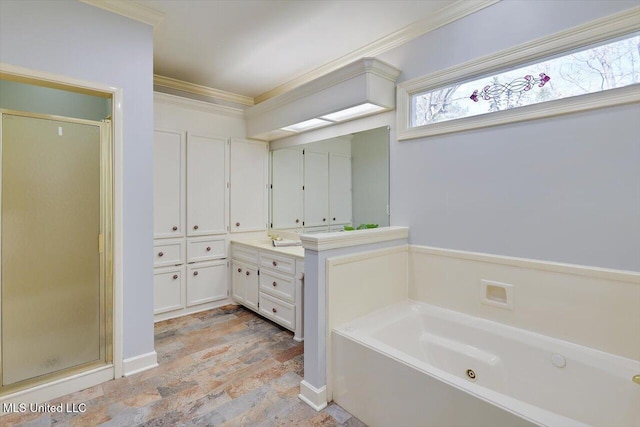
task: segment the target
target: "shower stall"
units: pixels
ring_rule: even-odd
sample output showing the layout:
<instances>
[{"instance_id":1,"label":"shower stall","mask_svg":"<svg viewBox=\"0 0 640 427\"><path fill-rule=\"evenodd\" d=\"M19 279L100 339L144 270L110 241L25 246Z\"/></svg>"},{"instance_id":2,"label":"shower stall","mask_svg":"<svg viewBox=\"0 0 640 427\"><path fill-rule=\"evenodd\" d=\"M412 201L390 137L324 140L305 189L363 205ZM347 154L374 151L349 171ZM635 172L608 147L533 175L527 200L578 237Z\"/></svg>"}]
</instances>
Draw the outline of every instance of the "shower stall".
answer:
<instances>
[{"instance_id":1,"label":"shower stall","mask_svg":"<svg viewBox=\"0 0 640 427\"><path fill-rule=\"evenodd\" d=\"M112 153L109 120L94 121L39 114L0 110L0 204L0 396L110 364L112 360L112 175Z\"/></svg>"}]
</instances>

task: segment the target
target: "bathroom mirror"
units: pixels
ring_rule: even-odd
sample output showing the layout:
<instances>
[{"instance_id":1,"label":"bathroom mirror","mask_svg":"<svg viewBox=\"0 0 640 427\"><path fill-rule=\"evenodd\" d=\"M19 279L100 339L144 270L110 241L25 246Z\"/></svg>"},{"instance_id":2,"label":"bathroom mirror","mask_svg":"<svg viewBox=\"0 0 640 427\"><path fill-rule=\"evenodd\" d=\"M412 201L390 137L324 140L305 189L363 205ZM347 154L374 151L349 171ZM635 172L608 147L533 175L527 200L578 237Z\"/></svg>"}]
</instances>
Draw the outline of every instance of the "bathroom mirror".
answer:
<instances>
[{"instance_id":1,"label":"bathroom mirror","mask_svg":"<svg viewBox=\"0 0 640 427\"><path fill-rule=\"evenodd\" d=\"M345 231L345 226L354 228L376 224L380 227L389 225L389 127L381 127L310 143L271 151L270 196L270 223L272 230L283 230L301 233L315 233Z\"/></svg>"}]
</instances>

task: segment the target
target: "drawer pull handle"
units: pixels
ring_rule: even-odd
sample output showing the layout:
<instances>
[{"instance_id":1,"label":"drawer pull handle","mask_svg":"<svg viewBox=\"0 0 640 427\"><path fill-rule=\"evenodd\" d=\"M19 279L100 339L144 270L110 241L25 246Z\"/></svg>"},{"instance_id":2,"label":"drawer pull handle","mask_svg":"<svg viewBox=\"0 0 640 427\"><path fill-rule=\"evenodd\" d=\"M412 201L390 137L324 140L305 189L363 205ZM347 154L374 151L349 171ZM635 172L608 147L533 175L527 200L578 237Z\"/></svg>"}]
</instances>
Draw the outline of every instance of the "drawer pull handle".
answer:
<instances>
[{"instance_id":1,"label":"drawer pull handle","mask_svg":"<svg viewBox=\"0 0 640 427\"><path fill-rule=\"evenodd\" d=\"M336 221L336 217L333 217L333 221Z\"/></svg>"},{"instance_id":2,"label":"drawer pull handle","mask_svg":"<svg viewBox=\"0 0 640 427\"><path fill-rule=\"evenodd\" d=\"M177 226L173 226L172 229L173 231L177 231L178 229L178 227Z\"/></svg>"},{"instance_id":3,"label":"drawer pull handle","mask_svg":"<svg viewBox=\"0 0 640 427\"><path fill-rule=\"evenodd\" d=\"M198 225L194 225L193 228L195 230L196 230L200 227Z\"/></svg>"},{"instance_id":4,"label":"drawer pull handle","mask_svg":"<svg viewBox=\"0 0 640 427\"><path fill-rule=\"evenodd\" d=\"M277 309L276 308L272 308L272 312L275 313L277 313Z\"/></svg>"},{"instance_id":5,"label":"drawer pull handle","mask_svg":"<svg viewBox=\"0 0 640 427\"><path fill-rule=\"evenodd\" d=\"M277 286L277 282L275 281L274 280L272 284L275 288Z\"/></svg>"},{"instance_id":6,"label":"drawer pull handle","mask_svg":"<svg viewBox=\"0 0 640 427\"><path fill-rule=\"evenodd\" d=\"M240 222L236 222L235 226L236 224L236 227L238 227L240 226Z\"/></svg>"},{"instance_id":7,"label":"drawer pull handle","mask_svg":"<svg viewBox=\"0 0 640 427\"><path fill-rule=\"evenodd\" d=\"M323 218L322 221L325 222L326 220L326 218Z\"/></svg>"},{"instance_id":8,"label":"drawer pull handle","mask_svg":"<svg viewBox=\"0 0 640 427\"><path fill-rule=\"evenodd\" d=\"M250 272L248 271L246 271L246 275L249 276L250 274Z\"/></svg>"},{"instance_id":9,"label":"drawer pull handle","mask_svg":"<svg viewBox=\"0 0 640 427\"><path fill-rule=\"evenodd\" d=\"M161 257L165 254L163 252L159 252L158 255L160 257Z\"/></svg>"},{"instance_id":10,"label":"drawer pull handle","mask_svg":"<svg viewBox=\"0 0 640 427\"><path fill-rule=\"evenodd\" d=\"M239 268L236 270L240 273L243 271L241 270L243 269Z\"/></svg>"},{"instance_id":11,"label":"drawer pull handle","mask_svg":"<svg viewBox=\"0 0 640 427\"><path fill-rule=\"evenodd\" d=\"M176 274L174 274L173 277L174 280L178 279L178 275Z\"/></svg>"},{"instance_id":12,"label":"drawer pull handle","mask_svg":"<svg viewBox=\"0 0 640 427\"><path fill-rule=\"evenodd\" d=\"M198 271L194 271L193 274L195 276L197 276L199 274Z\"/></svg>"},{"instance_id":13,"label":"drawer pull handle","mask_svg":"<svg viewBox=\"0 0 640 427\"><path fill-rule=\"evenodd\" d=\"M276 261L272 261L272 264L274 267L277 266L277 262Z\"/></svg>"},{"instance_id":14,"label":"drawer pull handle","mask_svg":"<svg viewBox=\"0 0 640 427\"><path fill-rule=\"evenodd\" d=\"M212 251L211 250L211 247L207 247L206 250L208 252Z\"/></svg>"}]
</instances>

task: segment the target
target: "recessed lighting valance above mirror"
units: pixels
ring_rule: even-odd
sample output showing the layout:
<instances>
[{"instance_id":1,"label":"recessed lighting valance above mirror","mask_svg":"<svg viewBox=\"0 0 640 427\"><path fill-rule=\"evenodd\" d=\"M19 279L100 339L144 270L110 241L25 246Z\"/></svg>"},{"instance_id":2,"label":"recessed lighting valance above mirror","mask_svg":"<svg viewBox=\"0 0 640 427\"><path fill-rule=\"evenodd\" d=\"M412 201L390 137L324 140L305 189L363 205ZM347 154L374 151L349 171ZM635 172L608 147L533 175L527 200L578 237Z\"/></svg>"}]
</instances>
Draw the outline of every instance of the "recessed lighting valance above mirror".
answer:
<instances>
[{"instance_id":1,"label":"recessed lighting valance above mirror","mask_svg":"<svg viewBox=\"0 0 640 427\"><path fill-rule=\"evenodd\" d=\"M245 110L247 121L247 133L250 138L272 141L299 133L390 110L395 109L395 82L401 71L375 58L364 58L304 85Z\"/></svg>"}]
</instances>

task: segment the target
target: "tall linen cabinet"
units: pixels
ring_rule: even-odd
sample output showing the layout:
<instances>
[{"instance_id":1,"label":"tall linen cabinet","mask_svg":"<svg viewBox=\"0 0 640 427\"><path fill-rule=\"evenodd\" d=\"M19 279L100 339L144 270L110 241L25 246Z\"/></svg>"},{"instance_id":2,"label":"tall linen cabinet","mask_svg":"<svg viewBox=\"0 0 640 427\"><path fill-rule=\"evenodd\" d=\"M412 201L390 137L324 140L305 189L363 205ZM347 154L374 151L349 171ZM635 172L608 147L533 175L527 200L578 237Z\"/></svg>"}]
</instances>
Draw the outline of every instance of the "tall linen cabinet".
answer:
<instances>
[{"instance_id":1,"label":"tall linen cabinet","mask_svg":"<svg viewBox=\"0 0 640 427\"><path fill-rule=\"evenodd\" d=\"M154 167L154 310L156 321L214 308L230 302L229 233L236 232L265 230L267 221L266 208L266 173L268 154L266 144L232 137L244 134L244 122L241 111L168 95L155 93ZM230 222L230 214L234 215L233 226Z\"/></svg>"}]
</instances>

